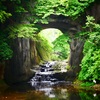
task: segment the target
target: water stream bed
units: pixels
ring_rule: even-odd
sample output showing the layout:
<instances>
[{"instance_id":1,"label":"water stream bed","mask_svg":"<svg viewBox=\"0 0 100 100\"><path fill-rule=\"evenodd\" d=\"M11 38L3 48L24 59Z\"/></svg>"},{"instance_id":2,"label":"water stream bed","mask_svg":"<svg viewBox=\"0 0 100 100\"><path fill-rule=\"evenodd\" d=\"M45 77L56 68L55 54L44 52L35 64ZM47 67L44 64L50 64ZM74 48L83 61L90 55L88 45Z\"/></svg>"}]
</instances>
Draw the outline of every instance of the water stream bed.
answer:
<instances>
[{"instance_id":1,"label":"water stream bed","mask_svg":"<svg viewBox=\"0 0 100 100\"><path fill-rule=\"evenodd\" d=\"M70 83L72 82L67 82L58 80L58 79L53 76L54 72L54 71L51 66L52 65L45 64L47 65L42 65L39 70L38 70L33 78L28 82L19 84L19 86L17 83L17 85L5 88L5 86L1 86L0 84L0 100L100 100L100 91L89 90L88 88L85 90L73 88L75 87Z\"/></svg>"},{"instance_id":2,"label":"water stream bed","mask_svg":"<svg viewBox=\"0 0 100 100\"><path fill-rule=\"evenodd\" d=\"M0 100L100 100L100 92L93 91L87 90L80 90L76 89L72 86L68 85L64 86L63 85L61 86L45 87L46 86L42 87L34 88L32 87L28 84L22 84L22 85L10 87L4 90L2 89L0 89Z\"/></svg>"}]
</instances>

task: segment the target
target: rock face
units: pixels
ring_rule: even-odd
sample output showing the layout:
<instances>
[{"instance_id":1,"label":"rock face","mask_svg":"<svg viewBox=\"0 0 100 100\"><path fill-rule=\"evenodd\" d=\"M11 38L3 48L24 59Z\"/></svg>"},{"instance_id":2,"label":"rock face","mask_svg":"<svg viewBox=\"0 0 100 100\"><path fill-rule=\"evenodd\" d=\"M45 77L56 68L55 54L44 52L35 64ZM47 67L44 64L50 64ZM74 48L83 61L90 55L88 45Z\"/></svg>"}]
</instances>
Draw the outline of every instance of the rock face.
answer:
<instances>
[{"instance_id":1,"label":"rock face","mask_svg":"<svg viewBox=\"0 0 100 100\"><path fill-rule=\"evenodd\" d=\"M31 60L30 53L31 55L30 50L30 39L20 38L16 38L15 40L14 38L12 45L13 53L14 53L12 58L7 64L5 67L4 79L6 82L7 83L10 85L21 82L28 80L29 80L30 77L32 77L33 73L30 69L31 65Z\"/></svg>"},{"instance_id":2,"label":"rock face","mask_svg":"<svg viewBox=\"0 0 100 100\"><path fill-rule=\"evenodd\" d=\"M75 73L79 72L80 70L80 66L79 66L83 57L83 50L84 42L76 39L77 40L72 40L72 42L70 44L70 53L69 64L71 68L72 68Z\"/></svg>"}]
</instances>

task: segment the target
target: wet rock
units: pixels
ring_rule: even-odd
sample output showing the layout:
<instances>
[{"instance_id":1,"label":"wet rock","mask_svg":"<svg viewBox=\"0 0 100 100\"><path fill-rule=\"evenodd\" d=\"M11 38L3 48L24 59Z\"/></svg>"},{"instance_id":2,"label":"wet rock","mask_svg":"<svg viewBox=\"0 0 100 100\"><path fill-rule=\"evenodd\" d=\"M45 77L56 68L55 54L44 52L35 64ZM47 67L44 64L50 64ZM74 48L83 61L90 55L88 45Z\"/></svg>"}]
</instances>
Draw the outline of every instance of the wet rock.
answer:
<instances>
[{"instance_id":1,"label":"wet rock","mask_svg":"<svg viewBox=\"0 0 100 100\"><path fill-rule=\"evenodd\" d=\"M31 69L30 71L31 67L30 69L31 65L30 52L30 41L29 39L21 38L15 38L17 39L13 40L12 46L13 52L14 53L12 58L9 62L8 60L6 67L5 65L4 78L5 82L10 85L18 83L29 80L31 76L32 77L34 73Z\"/></svg>"}]
</instances>

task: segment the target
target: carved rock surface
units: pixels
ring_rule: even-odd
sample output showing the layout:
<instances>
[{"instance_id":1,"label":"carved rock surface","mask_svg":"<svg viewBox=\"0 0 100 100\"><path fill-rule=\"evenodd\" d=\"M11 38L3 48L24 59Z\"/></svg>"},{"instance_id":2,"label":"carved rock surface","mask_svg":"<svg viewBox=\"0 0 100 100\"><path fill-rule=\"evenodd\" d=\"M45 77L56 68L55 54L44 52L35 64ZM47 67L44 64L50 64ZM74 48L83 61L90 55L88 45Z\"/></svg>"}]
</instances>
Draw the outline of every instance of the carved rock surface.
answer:
<instances>
[{"instance_id":1,"label":"carved rock surface","mask_svg":"<svg viewBox=\"0 0 100 100\"><path fill-rule=\"evenodd\" d=\"M11 60L9 61L5 67L4 79L6 82L7 83L10 85L18 83L29 80L30 78L31 76L32 78L33 72L29 69L31 68L31 64L30 51L30 39L21 38L17 38L13 40L12 46L13 52L13 56Z\"/></svg>"}]
</instances>

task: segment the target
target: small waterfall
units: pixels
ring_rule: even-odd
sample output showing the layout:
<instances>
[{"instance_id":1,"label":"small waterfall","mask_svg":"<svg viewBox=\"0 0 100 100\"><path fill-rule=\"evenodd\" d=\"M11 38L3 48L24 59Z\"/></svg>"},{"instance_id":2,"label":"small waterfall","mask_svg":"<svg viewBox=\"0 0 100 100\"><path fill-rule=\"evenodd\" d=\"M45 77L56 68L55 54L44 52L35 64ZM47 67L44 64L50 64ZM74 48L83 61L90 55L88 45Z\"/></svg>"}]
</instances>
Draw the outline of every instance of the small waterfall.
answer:
<instances>
[{"instance_id":1,"label":"small waterfall","mask_svg":"<svg viewBox=\"0 0 100 100\"><path fill-rule=\"evenodd\" d=\"M45 63L39 66L41 67L36 71L35 76L31 79L29 83L31 84L31 86L35 88L35 90L44 92L45 94L46 95L50 97L50 98L54 98L56 96L53 89L53 86L62 86L69 85L69 82L68 82L61 80L60 80L56 78L55 77L56 72L54 71L53 67L55 64L55 62L49 62Z\"/></svg>"},{"instance_id":2,"label":"small waterfall","mask_svg":"<svg viewBox=\"0 0 100 100\"><path fill-rule=\"evenodd\" d=\"M54 69L52 68L52 64L54 63L47 62L47 63L40 65L40 69L36 72L34 77L30 80L31 85L36 87L37 85L37 87L45 85L45 86L49 85L50 86L56 84L57 84L58 80L56 78L55 79L53 75L54 73Z\"/></svg>"}]
</instances>

